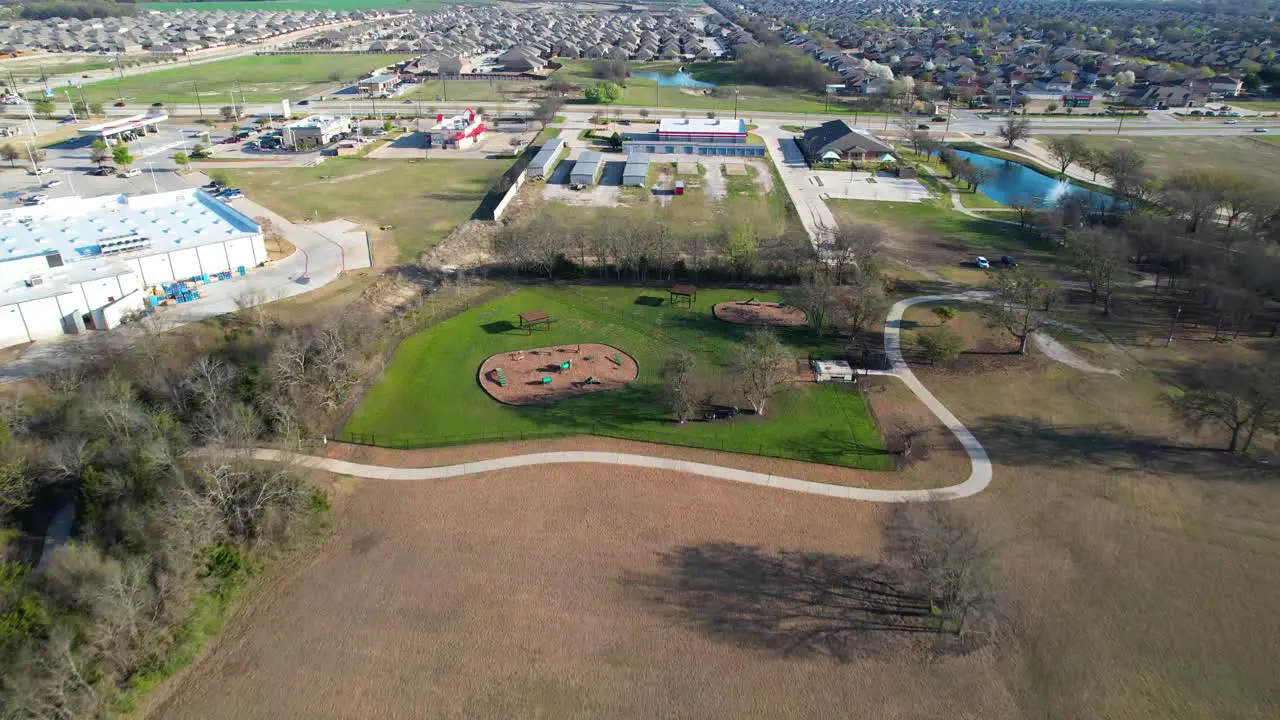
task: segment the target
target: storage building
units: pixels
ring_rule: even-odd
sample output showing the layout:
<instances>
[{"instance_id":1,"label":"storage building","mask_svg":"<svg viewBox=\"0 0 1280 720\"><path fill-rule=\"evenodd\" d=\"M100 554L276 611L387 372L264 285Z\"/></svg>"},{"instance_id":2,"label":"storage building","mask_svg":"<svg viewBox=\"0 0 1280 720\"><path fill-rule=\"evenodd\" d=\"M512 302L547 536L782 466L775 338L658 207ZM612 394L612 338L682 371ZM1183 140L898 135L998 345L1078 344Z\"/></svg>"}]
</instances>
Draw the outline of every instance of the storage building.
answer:
<instances>
[{"instance_id":1,"label":"storage building","mask_svg":"<svg viewBox=\"0 0 1280 720\"><path fill-rule=\"evenodd\" d=\"M638 133L630 134L624 138L623 147L626 152L738 156L743 157L759 157L765 154L764 144L749 143L746 120L734 119L714 119L674 118L660 120L658 133Z\"/></svg>"},{"instance_id":2,"label":"storage building","mask_svg":"<svg viewBox=\"0 0 1280 720\"><path fill-rule=\"evenodd\" d=\"M646 186L650 163L650 156L645 153L633 153L628 156L623 175L623 186L641 187Z\"/></svg>"},{"instance_id":3,"label":"storage building","mask_svg":"<svg viewBox=\"0 0 1280 720\"><path fill-rule=\"evenodd\" d=\"M325 146L334 140L353 132L353 125L350 119L344 116L313 115L284 125L282 129L283 141L286 147L297 150Z\"/></svg>"},{"instance_id":4,"label":"storage building","mask_svg":"<svg viewBox=\"0 0 1280 720\"><path fill-rule=\"evenodd\" d=\"M544 144L532 160L526 170L527 179L545 179L549 176L557 162L563 154L566 148L564 141L559 138L553 138Z\"/></svg>"},{"instance_id":5,"label":"storage building","mask_svg":"<svg viewBox=\"0 0 1280 720\"><path fill-rule=\"evenodd\" d=\"M147 288L188 280L241 274L267 260L261 228L248 217L196 188L141 196L113 195L90 198L72 196L50 199L45 204L0 210L0 348L90 328L110 329L131 313L149 306Z\"/></svg>"},{"instance_id":6,"label":"storage building","mask_svg":"<svg viewBox=\"0 0 1280 720\"><path fill-rule=\"evenodd\" d=\"M577 158L570 174L569 182L574 185L581 185L585 186L595 184L601 172L603 164L603 157L601 153L596 151L585 151Z\"/></svg>"}]
</instances>

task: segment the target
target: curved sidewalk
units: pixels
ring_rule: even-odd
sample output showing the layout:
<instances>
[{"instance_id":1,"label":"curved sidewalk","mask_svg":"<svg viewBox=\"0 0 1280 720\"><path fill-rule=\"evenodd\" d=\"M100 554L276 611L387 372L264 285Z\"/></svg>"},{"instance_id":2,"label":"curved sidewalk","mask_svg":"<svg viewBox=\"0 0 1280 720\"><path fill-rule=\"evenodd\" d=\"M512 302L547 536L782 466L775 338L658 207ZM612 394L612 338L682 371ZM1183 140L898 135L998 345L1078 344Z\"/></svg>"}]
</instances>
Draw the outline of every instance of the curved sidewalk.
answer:
<instances>
[{"instance_id":1,"label":"curved sidewalk","mask_svg":"<svg viewBox=\"0 0 1280 720\"><path fill-rule=\"evenodd\" d=\"M886 320L885 347L893 366L891 374L900 378L958 439L971 460L971 474L964 482L944 488L913 490L884 490L841 486L689 461L635 454L592 451L559 451L510 456L454 465L419 468L401 468L353 463L341 460L289 453L271 449L255 449L250 456L256 459L296 463L302 466L355 477L404 481L434 480L516 468L569 463L598 463L666 470L817 495L872 502L895 503L937 499L948 500L969 497L985 489L992 480L992 467L985 450L974 436L914 375L901 355L900 326L905 309L919 303L950 300L976 300L985 296L980 291L959 294L915 297L901 301L892 306Z\"/></svg>"}]
</instances>

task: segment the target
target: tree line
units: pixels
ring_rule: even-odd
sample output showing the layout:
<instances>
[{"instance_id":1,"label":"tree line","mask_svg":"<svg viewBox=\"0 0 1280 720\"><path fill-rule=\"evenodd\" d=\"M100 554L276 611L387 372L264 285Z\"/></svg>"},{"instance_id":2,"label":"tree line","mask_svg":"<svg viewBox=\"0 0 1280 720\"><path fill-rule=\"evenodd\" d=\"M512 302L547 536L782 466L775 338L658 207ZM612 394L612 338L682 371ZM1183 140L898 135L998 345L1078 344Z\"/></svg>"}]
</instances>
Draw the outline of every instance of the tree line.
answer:
<instances>
[{"instance_id":1,"label":"tree line","mask_svg":"<svg viewBox=\"0 0 1280 720\"><path fill-rule=\"evenodd\" d=\"M266 440L296 445L301 438L322 432L370 369L369 345L378 324L354 311L318 324L292 328L275 327L262 313L248 309L226 327L226 337L209 348L185 349L152 335L128 348L105 347L41 379L39 391L0 408L0 534L6 548L0 564L0 715L7 718L104 718L131 707L130 690L160 677L176 655L188 652L203 613L222 606L254 569L311 534L323 522L328 500L288 466L252 463L238 450ZM46 552L37 569L37 542L57 508L74 508L73 531L65 545Z\"/></svg>"},{"instance_id":2,"label":"tree line","mask_svg":"<svg viewBox=\"0 0 1280 720\"><path fill-rule=\"evenodd\" d=\"M73 18L83 20L94 18L133 16L137 14L137 7L132 3L109 0L38 0L20 3L19 18L31 20L43 20L53 18Z\"/></svg>"}]
</instances>

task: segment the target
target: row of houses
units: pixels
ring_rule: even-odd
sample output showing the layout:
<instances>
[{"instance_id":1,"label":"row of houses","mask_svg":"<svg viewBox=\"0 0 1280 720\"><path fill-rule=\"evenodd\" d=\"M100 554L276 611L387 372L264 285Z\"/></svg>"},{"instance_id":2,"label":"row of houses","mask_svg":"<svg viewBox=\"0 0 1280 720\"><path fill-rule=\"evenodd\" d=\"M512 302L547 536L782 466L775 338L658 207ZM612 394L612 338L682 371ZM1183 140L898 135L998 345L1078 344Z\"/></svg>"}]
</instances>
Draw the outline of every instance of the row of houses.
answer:
<instances>
[{"instance_id":1,"label":"row of houses","mask_svg":"<svg viewBox=\"0 0 1280 720\"><path fill-rule=\"evenodd\" d=\"M505 57L503 65L520 65L518 72L536 69L537 60L552 57L637 60L678 59L713 59L723 53L723 46L707 34L706 15L675 6L665 12L621 10L598 12L545 9L513 10L498 7L461 5L432 13L395 15L365 25L339 28L310 37L296 44L297 49L420 53L429 57L428 64L448 58L473 58L489 53L518 49L520 57ZM431 72L468 72L446 62L448 70L427 69Z\"/></svg>"},{"instance_id":2,"label":"row of houses","mask_svg":"<svg viewBox=\"0 0 1280 720\"><path fill-rule=\"evenodd\" d=\"M92 19L56 18L40 21L14 21L0 26L0 52L12 55L36 51L123 54L146 52L175 54L228 45L256 43L298 31L359 20L373 19L386 14L381 11L273 11L203 11L149 12L134 16Z\"/></svg>"}]
</instances>

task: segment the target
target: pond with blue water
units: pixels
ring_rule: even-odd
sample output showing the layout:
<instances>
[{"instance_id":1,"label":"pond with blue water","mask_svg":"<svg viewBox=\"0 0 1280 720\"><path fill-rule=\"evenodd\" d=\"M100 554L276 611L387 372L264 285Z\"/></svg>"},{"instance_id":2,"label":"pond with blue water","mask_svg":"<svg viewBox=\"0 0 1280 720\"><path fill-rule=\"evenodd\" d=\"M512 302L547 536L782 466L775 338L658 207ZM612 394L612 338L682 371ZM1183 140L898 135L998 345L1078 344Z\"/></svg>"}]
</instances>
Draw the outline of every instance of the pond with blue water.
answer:
<instances>
[{"instance_id":1,"label":"pond with blue water","mask_svg":"<svg viewBox=\"0 0 1280 720\"><path fill-rule=\"evenodd\" d=\"M682 71L675 73L641 72L632 73L632 77L641 78L655 81L658 86L667 87L698 88L707 88L716 87L714 83L697 80L693 75Z\"/></svg>"},{"instance_id":2,"label":"pond with blue water","mask_svg":"<svg viewBox=\"0 0 1280 720\"><path fill-rule=\"evenodd\" d=\"M1112 204L1111 196L1084 188L1066 181L1056 179L1015 162L957 149L956 154L976 166L988 169L992 174L991 178L980 186L981 191L995 201L1008 205L1021 202L1040 207L1053 207L1065 195L1079 195L1090 206Z\"/></svg>"}]
</instances>

